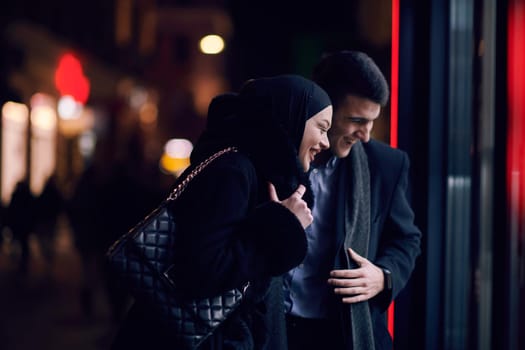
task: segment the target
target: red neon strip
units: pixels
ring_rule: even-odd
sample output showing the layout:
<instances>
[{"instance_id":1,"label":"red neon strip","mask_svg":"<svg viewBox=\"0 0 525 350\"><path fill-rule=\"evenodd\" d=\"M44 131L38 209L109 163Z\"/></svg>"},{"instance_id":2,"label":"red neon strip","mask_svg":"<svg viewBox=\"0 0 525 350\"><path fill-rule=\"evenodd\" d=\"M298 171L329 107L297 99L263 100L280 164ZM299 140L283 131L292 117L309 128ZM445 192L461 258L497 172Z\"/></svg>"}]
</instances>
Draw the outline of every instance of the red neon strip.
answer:
<instances>
[{"instance_id":1,"label":"red neon strip","mask_svg":"<svg viewBox=\"0 0 525 350\"><path fill-rule=\"evenodd\" d=\"M388 326L388 330L393 340L394 334L394 322L395 312L394 314L395 304L393 300L389 307L387 313Z\"/></svg>"},{"instance_id":2,"label":"red neon strip","mask_svg":"<svg viewBox=\"0 0 525 350\"><path fill-rule=\"evenodd\" d=\"M396 149L398 145L398 97L399 75L399 0L392 0L392 30L391 75L391 106L390 129L390 145Z\"/></svg>"},{"instance_id":3,"label":"red neon strip","mask_svg":"<svg viewBox=\"0 0 525 350\"><path fill-rule=\"evenodd\" d=\"M515 228L525 240L525 156L525 72L523 68L523 62L525 58L525 46L523 39L525 32L525 5L523 0L510 0L508 10L508 63L507 79L508 83L508 103L507 158L507 200L509 204L511 218L515 224Z\"/></svg>"},{"instance_id":4,"label":"red neon strip","mask_svg":"<svg viewBox=\"0 0 525 350\"><path fill-rule=\"evenodd\" d=\"M398 145L398 97L399 75L399 0L392 0L392 38L391 67L391 106L390 113L391 111L390 128L390 145L396 149ZM388 309L387 316L388 326L388 330L393 340L394 338L394 304L393 300Z\"/></svg>"}]
</instances>

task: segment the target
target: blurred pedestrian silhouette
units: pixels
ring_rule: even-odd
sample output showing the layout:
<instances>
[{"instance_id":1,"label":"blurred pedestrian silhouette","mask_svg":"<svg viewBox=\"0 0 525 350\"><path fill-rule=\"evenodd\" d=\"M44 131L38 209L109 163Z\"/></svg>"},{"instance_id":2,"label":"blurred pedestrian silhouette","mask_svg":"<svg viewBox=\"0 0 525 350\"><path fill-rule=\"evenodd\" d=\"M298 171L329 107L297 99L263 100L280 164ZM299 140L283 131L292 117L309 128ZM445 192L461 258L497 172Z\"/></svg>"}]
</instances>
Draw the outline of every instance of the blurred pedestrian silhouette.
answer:
<instances>
[{"instance_id":1,"label":"blurred pedestrian silhouette","mask_svg":"<svg viewBox=\"0 0 525 350\"><path fill-rule=\"evenodd\" d=\"M79 180L71 197L67 203L67 214L73 233L75 245L82 260L83 274L83 280L79 296L82 309L84 316L89 317L93 316L93 297L94 285L98 277L99 255L103 245L100 241L103 240L103 222L102 217L104 198L101 198L100 187L95 177L94 169L90 167L84 173Z\"/></svg>"},{"instance_id":2,"label":"blurred pedestrian silhouette","mask_svg":"<svg viewBox=\"0 0 525 350\"><path fill-rule=\"evenodd\" d=\"M21 250L19 264L18 266L21 273L27 274L30 255L29 248L29 235L33 232L35 224L36 208L35 198L32 194L27 180L22 180L17 184L8 207L6 215L6 224L11 230L13 234L13 239L19 242Z\"/></svg>"},{"instance_id":3,"label":"blurred pedestrian silhouette","mask_svg":"<svg viewBox=\"0 0 525 350\"><path fill-rule=\"evenodd\" d=\"M58 216L62 212L64 204L64 200L62 195L58 188L55 176L48 177L48 179L41 194L36 200L36 217L35 232L39 241L40 241L41 248L47 261L50 262L53 256L53 242L56 233Z\"/></svg>"}]
</instances>

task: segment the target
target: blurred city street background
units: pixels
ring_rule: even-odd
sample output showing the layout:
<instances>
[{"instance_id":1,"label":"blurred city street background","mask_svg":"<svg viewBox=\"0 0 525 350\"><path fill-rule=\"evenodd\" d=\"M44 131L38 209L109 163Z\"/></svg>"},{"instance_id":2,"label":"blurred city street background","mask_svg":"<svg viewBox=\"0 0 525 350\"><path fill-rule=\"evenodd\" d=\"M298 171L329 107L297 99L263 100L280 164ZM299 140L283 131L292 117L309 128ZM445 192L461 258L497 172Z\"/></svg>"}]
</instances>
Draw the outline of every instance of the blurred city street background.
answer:
<instances>
[{"instance_id":1,"label":"blurred city street background","mask_svg":"<svg viewBox=\"0 0 525 350\"><path fill-rule=\"evenodd\" d=\"M75 246L70 227L65 216L61 216L58 221L57 229L49 247L51 255L46 257L41 243L35 235L29 237L30 255L26 273L19 273L20 243L13 241L9 230L3 231L3 243L0 250L0 349L5 350L32 350L36 349L49 350L68 349L85 350L108 349L117 325L107 293L107 288L102 271L96 267L90 276L90 280L86 282L84 271L87 268Z\"/></svg>"}]
</instances>

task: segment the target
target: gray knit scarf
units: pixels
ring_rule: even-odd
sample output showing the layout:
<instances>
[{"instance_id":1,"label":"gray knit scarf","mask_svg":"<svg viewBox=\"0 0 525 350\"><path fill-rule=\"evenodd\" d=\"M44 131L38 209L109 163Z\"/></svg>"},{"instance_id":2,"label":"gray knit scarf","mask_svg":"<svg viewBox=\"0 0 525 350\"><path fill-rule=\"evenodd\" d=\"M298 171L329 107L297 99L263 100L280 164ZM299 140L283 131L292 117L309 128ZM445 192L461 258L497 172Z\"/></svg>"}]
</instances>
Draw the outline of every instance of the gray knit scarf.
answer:
<instances>
[{"instance_id":1,"label":"gray knit scarf","mask_svg":"<svg viewBox=\"0 0 525 350\"><path fill-rule=\"evenodd\" d=\"M349 156L350 163L345 165L351 167L348 172L350 177L350 185L345 188L351 193L346 193L344 226L346 234L344 242L345 254L349 268L355 268L359 266L349 257L348 248L352 248L356 252L363 257L367 257L368 252L370 229L370 181L367 157L361 142L358 142L353 145ZM351 315L350 314L353 339L353 350L374 350L375 346L370 310L368 301L356 303L350 305Z\"/></svg>"}]
</instances>

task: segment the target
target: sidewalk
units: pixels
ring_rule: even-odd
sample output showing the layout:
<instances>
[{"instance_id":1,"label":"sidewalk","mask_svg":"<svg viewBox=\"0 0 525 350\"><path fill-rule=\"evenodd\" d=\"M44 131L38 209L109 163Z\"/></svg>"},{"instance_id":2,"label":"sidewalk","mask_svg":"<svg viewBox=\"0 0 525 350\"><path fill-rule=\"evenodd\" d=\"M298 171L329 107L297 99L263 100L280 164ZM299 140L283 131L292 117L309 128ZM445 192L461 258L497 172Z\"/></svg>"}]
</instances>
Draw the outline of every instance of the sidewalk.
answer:
<instances>
[{"instance_id":1,"label":"sidewalk","mask_svg":"<svg viewBox=\"0 0 525 350\"><path fill-rule=\"evenodd\" d=\"M92 305L90 315L86 311L82 301L89 301L83 291L83 263L73 243L67 220L62 219L55 235L51 249L53 253L50 261L46 261L42 253L41 245L36 237L32 236L30 240L31 256L26 276L18 272L19 247L17 242L12 240L8 231L1 232L4 238L0 248L0 350L32 350L36 349L47 350L57 350L68 349L83 350L108 349L117 328L116 324L112 319L111 310L101 276L96 274L91 279L91 303L86 305Z\"/></svg>"}]
</instances>

